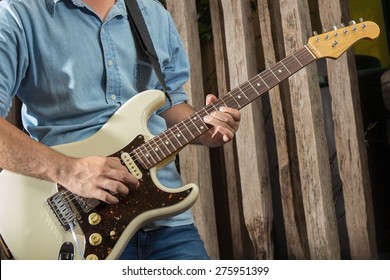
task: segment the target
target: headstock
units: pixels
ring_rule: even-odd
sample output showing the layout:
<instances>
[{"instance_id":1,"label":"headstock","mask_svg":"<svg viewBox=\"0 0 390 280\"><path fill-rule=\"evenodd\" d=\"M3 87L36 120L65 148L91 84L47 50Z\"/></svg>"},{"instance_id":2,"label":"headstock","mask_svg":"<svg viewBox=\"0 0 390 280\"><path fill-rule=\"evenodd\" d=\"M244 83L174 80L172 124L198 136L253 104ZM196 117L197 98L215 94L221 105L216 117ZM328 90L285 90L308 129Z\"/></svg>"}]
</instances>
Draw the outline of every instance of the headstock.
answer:
<instances>
[{"instance_id":1,"label":"headstock","mask_svg":"<svg viewBox=\"0 0 390 280\"><path fill-rule=\"evenodd\" d=\"M316 57L317 59L325 57L335 59L339 57L355 43L361 39L368 39L373 40L377 38L380 34L380 30L377 24L371 21L367 21L358 23L351 21L349 26L343 26L339 28L334 27L332 31L328 32L318 35L316 34L308 40L307 46Z\"/></svg>"}]
</instances>

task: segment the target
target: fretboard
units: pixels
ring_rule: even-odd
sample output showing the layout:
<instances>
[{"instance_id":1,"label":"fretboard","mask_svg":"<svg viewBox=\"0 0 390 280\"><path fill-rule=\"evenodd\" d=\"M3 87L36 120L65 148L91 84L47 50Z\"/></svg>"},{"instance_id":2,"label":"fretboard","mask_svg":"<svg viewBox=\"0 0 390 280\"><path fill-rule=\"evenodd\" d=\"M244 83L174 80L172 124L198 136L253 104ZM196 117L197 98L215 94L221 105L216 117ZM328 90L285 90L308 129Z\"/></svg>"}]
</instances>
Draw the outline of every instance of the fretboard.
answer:
<instances>
[{"instance_id":1,"label":"fretboard","mask_svg":"<svg viewBox=\"0 0 390 280\"><path fill-rule=\"evenodd\" d=\"M146 169L150 169L179 151L182 148L211 128L203 121L204 117L224 106L237 109L241 109L281 82L289 77L315 60L313 54L305 47L287 57L277 63L231 91L215 102L208 105L164 132L154 137L133 151L136 160Z\"/></svg>"}]
</instances>

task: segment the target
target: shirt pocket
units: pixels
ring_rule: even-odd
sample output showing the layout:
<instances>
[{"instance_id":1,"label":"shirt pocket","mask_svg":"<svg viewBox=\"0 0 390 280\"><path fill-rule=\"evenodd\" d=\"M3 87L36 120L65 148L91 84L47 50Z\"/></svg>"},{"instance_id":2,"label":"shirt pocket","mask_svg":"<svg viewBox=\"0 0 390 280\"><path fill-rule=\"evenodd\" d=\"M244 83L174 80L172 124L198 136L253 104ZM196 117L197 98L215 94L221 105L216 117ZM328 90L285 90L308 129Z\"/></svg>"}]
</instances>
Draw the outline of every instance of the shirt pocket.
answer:
<instances>
[{"instance_id":1,"label":"shirt pocket","mask_svg":"<svg viewBox=\"0 0 390 280\"><path fill-rule=\"evenodd\" d=\"M158 81L158 79L155 72L152 67L151 63L146 62L142 61L138 61L136 65L135 66L135 73L134 80L135 86L138 91L142 91L155 88Z\"/></svg>"}]
</instances>

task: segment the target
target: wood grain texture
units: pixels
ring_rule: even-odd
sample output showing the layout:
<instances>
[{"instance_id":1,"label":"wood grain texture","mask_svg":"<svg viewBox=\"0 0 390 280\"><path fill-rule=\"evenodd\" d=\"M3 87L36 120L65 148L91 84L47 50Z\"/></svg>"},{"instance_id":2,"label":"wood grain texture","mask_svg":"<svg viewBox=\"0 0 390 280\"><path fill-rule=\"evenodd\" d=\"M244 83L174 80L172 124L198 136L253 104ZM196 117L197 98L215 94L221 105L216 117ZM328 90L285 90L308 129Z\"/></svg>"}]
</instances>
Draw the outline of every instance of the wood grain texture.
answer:
<instances>
[{"instance_id":1,"label":"wood grain texture","mask_svg":"<svg viewBox=\"0 0 390 280\"><path fill-rule=\"evenodd\" d=\"M299 172L297 164L297 153L295 143L295 138L292 119L293 119L288 89L289 88L277 86L269 91L269 95L275 134L279 175L279 180L280 188L287 248L287 255L289 259L308 259L309 253L305 219L302 200L302 192L300 187ZM267 69L279 61L277 57L284 56L282 43L283 34L281 28L277 28L280 21L280 16L277 12L280 8L275 2L268 0L258 0L258 8L262 43L264 51L265 65Z\"/></svg>"},{"instance_id":2,"label":"wood grain texture","mask_svg":"<svg viewBox=\"0 0 390 280\"><path fill-rule=\"evenodd\" d=\"M257 100L242 110L242 115L240 128L236 135L237 151L239 166L244 220L250 237L255 254L257 259L272 259L274 254L271 232L273 224L273 214L268 162L264 132L264 122L262 114L262 109L261 100ZM249 1L245 0L235 1L231 0L221 1L225 31L230 87L233 88L246 81L257 73L256 66L253 29L250 17Z\"/></svg>"},{"instance_id":3,"label":"wood grain texture","mask_svg":"<svg viewBox=\"0 0 390 280\"><path fill-rule=\"evenodd\" d=\"M289 83L296 138L301 183L310 253L310 259L340 259L340 251L335 212L332 194L332 186L322 109L322 106L316 67L313 63L297 73L289 79ZM307 39L310 29L309 7L305 1L289 0L280 0L280 8L284 38L284 45L287 55L307 43Z\"/></svg>"},{"instance_id":4,"label":"wood grain texture","mask_svg":"<svg viewBox=\"0 0 390 280\"><path fill-rule=\"evenodd\" d=\"M335 138L340 176L342 184L351 257L353 259L376 259L377 255L374 218L369 171L361 113L359 90L354 56L352 50L342 56L336 61L327 59L327 66L329 77L329 86L332 98L332 107ZM340 25L343 21L343 15L349 15L348 7L338 0L331 1L319 1L319 6L322 25L327 26Z\"/></svg>"}]
</instances>

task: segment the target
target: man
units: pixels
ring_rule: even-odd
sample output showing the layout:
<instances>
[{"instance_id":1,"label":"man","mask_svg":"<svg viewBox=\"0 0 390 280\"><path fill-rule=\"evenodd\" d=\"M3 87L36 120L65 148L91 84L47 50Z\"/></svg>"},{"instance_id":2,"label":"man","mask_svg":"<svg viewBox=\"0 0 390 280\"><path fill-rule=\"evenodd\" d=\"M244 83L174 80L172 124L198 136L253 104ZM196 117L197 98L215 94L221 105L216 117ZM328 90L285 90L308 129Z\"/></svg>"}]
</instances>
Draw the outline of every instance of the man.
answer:
<instances>
[{"instance_id":1,"label":"man","mask_svg":"<svg viewBox=\"0 0 390 280\"><path fill-rule=\"evenodd\" d=\"M115 194L129 195L129 189L138 188L140 184L116 158L96 156L73 158L54 151L50 146L77 141L91 136L127 101L138 93L148 89L162 88L147 58L141 51L129 25L124 0L2 0L0 7L0 167L17 173L58 183L77 195L89 198L95 198L110 204L119 203ZM185 51L170 16L157 0L144 0L138 2L153 40L172 101L172 107L168 102L149 117L148 126L152 134L158 134L193 113L194 109L186 103L187 99L182 87L189 77L189 66ZM177 216L155 222L146 226L135 235L121 256L128 259L208 259L207 254L194 226L191 212L187 211ZM213 128L197 139L195 144L202 144L211 147L218 147L231 140L238 128L240 114L236 109L221 107L203 120ZM14 127L5 120L13 98L16 94L23 101L22 116L24 128L29 136ZM181 181L173 163L158 171L159 180L167 187L181 187ZM216 97L208 94L206 103L214 102Z\"/></svg>"}]
</instances>

